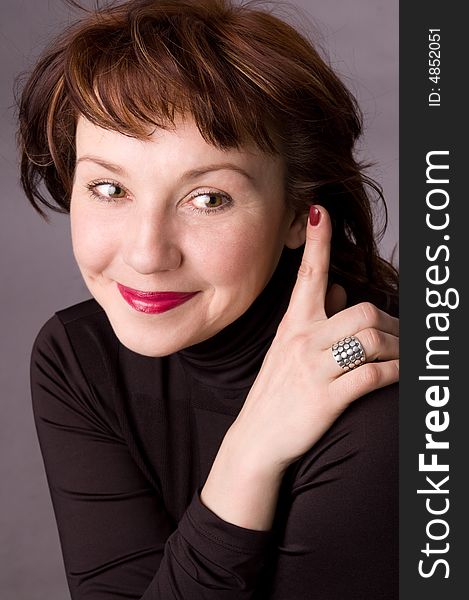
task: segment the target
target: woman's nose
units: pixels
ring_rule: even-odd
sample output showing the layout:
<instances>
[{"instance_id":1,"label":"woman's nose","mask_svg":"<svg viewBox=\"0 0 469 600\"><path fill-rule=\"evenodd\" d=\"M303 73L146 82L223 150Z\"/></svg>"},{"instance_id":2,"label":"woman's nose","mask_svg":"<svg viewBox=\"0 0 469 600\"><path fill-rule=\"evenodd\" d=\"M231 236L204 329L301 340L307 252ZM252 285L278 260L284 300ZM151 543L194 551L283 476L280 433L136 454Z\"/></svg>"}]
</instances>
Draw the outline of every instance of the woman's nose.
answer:
<instances>
[{"instance_id":1,"label":"woman's nose","mask_svg":"<svg viewBox=\"0 0 469 600\"><path fill-rule=\"evenodd\" d=\"M169 219L163 215L147 214L143 213L133 215L127 224L124 234L123 255L124 262L137 272L144 274L149 274L161 271L169 271L176 270L182 262L182 255L174 228L171 224Z\"/></svg>"}]
</instances>

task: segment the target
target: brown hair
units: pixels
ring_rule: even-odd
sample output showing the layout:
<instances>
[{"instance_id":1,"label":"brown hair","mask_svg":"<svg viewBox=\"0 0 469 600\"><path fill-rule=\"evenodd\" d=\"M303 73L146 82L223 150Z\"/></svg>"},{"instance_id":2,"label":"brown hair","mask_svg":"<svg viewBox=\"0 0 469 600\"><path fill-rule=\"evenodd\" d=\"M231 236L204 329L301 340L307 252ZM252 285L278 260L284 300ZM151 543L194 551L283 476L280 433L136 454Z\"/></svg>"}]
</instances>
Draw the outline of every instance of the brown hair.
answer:
<instances>
[{"instance_id":1,"label":"brown hair","mask_svg":"<svg viewBox=\"0 0 469 600\"><path fill-rule=\"evenodd\" d=\"M21 183L31 204L46 219L41 204L60 212L68 212L75 164L75 127L80 114L99 126L142 139L150 133L149 126L171 128L178 113L191 113L204 139L219 148L235 148L252 141L264 152L282 154L286 164L285 192L288 203L304 213L313 202L324 205L330 213L333 224L331 276L346 288L350 304L367 299L394 313L397 306L397 269L379 257L373 227L372 202L382 201L386 226L387 212L380 186L364 174L365 165L358 164L352 152L362 129L362 116L354 98L304 35L269 11L257 8L254 1L237 4L228 0L131 0L94 10L65 30L44 52L22 89L19 104L18 142L21 152ZM50 203L39 189L43 182L55 204Z\"/></svg>"}]
</instances>

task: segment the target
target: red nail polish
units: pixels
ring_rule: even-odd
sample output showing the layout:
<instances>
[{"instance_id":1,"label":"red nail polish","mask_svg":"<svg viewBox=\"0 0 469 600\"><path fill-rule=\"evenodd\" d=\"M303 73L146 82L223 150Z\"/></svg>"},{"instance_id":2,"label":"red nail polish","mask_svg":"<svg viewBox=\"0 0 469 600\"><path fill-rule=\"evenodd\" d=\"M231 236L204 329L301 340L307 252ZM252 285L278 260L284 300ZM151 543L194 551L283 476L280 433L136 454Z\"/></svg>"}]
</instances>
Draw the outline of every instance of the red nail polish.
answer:
<instances>
[{"instance_id":1,"label":"red nail polish","mask_svg":"<svg viewBox=\"0 0 469 600\"><path fill-rule=\"evenodd\" d=\"M318 225L320 218L321 213L320 212L315 205L310 206L309 217L310 223L313 227L314 226Z\"/></svg>"}]
</instances>

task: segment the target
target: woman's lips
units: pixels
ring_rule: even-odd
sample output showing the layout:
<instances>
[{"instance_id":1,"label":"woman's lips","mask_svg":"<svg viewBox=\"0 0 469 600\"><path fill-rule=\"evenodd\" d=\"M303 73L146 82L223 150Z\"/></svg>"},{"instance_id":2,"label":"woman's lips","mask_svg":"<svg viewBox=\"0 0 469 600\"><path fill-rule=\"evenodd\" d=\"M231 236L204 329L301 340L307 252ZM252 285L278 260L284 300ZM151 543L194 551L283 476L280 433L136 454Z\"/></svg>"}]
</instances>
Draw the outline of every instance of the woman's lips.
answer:
<instances>
[{"instance_id":1,"label":"woman's lips","mask_svg":"<svg viewBox=\"0 0 469 600\"><path fill-rule=\"evenodd\" d=\"M149 313L161 313L176 307L192 298L199 291L193 292L145 292L126 287L121 284L117 283L118 289L123 297L131 307L140 312Z\"/></svg>"}]
</instances>

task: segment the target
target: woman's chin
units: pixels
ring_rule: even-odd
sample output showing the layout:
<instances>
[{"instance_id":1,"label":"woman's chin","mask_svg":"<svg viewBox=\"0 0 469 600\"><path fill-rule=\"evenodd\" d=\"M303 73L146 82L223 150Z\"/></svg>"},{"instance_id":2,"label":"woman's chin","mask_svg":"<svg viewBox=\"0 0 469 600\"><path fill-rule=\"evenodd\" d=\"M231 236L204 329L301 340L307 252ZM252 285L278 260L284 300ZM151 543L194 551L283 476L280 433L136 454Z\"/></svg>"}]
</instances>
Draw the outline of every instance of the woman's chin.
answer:
<instances>
[{"instance_id":1,"label":"woman's chin","mask_svg":"<svg viewBox=\"0 0 469 600\"><path fill-rule=\"evenodd\" d=\"M147 357L161 357L169 355L204 341L213 336L237 318L245 310L244 306L239 307L232 303L214 311L219 318L215 318L209 312L198 307L190 307L189 302L160 314L149 314L135 310L122 301L116 302L114 298L100 297L96 293L95 298L101 306L106 314L114 333L122 345L133 352Z\"/></svg>"},{"instance_id":2,"label":"woman's chin","mask_svg":"<svg viewBox=\"0 0 469 600\"><path fill-rule=\"evenodd\" d=\"M173 326L158 325L155 321L146 323L138 320L134 320L125 315L119 314L115 315L113 311L105 311L114 333L122 345L133 352L142 355L150 357L160 357L168 355L192 344L187 327L184 329Z\"/></svg>"},{"instance_id":3,"label":"woman's chin","mask_svg":"<svg viewBox=\"0 0 469 600\"><path fill-rule=\"evenodd\" d=\"M148 335L144 337L137 335L135 331L131 333L122 330L118 327L113 327L114 332L120 343L129 350L138 354L149 357L162 357L173 353L191 344L189 343L184 343L184 340L170 339L166 336L158 336L158 340L153 336Z\"/></svg>"}]
</instances>

